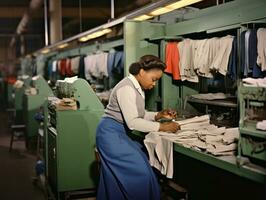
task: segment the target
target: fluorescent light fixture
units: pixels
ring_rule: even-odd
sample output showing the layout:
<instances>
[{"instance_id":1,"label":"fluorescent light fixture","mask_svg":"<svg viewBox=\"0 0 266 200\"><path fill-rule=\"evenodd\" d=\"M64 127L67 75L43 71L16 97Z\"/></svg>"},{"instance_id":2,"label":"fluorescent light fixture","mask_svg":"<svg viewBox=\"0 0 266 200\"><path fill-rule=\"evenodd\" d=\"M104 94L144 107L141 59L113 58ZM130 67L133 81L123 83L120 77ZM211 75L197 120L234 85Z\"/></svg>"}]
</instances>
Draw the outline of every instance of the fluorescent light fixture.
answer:
<instances>
[{"instance_id":1,"label":"fluorescent light fixture","mask_svg":"<svg viewBox=\"0 0 266 200\"><path fill-rule=\"evenodd\" d=\"M165 8L173 10L177 9L193 4L204 0L180 0L180 1L170 4L166 6L165 7Z\"/></svg>"},{"instance_id":2,"label":"fluorescent light fixture","mask_svg":"<svg viewBox=\"0 0 266 200\"><path fill-rule=\"evenodd\" d=\"M173 10L163 7L159 7L161 8L158 8L155 10L149 13L150 15L155 16L161 15L171 11Z\"/></svg>"},{"instance_id":3,"label":"fluorescent light fixture","mask_svg":"<svg viewBox=\"0 0 266 200\"><path fill-rule=\"evenodd\" d=\"M50 51L50 49L44 49L40 52L43 54L49 53Z\"/></svg>"},{"instance_id":4,"label":"fluorescent light fixture","mask_svg":"<svg viewBox=\"0 0 266 200\"><path fill-rule=\"evenodd\" d=\"M101 31L105 34L106 34L111 32L112 30L113 29L109 29L107 28Z\"/></svg>"},{"instance_id":5,"label":"fluorescent light fixture","mask_svg":"<svg viewBox=\"0 0 266 200\"><path fill-rule=\"evenodd\" d=\"M156 8L156 9L152 11L147 14L144 14L140 16L134 18L134 20L139 21L141 21L149 19L155 16L161 15L177 9L193 4L204 0L181 0L174 3L167 5L163 7Z\"/></svg>"},{"instance_id":6,"label":"fluorescent light fixture","mask_svg":"<svg viewBox=\"0 0 266 200\"><path fill-rule=\"evenodd\" d=\"M66 43L63 43L65 44L58 45L57 48L62 49L68 46L70 44Z\"/></svg>"},{"instance_id":7,"label":"fluorescent light fixture","mask_svg":"<svg viewBox=\"0 0 266 200\"><path fill-rule=\"evenodd\" d=\"M78 39L80 40L78 41L83 42L85 42L89 39L85 36Z\"/></svg>"},{"instance_id":8,"label":"fluorescent light fixture","mask_svg":"<svg viewBox=\"0 0 266 200\"><path fill-rule=\"evenodd\" d=\"M101 36L111 32L113 30L108 28L106 29L102 29L104 30L97 31L86 36L80 38L79 41L81 42L85 42L91 39L93 39Z\"/></svg>"},{"instance_id":9,"label":"fluorescent light fixture","mask_svg":"<svg viewBox=\"0 0 266 200\"><path fill-rule=\"evenodd\" d=\"M133 20L139 21L143 21L154 17L149 15L144 14L144 15L139 16L134 18Z\"/></svg>"}]
</instances>

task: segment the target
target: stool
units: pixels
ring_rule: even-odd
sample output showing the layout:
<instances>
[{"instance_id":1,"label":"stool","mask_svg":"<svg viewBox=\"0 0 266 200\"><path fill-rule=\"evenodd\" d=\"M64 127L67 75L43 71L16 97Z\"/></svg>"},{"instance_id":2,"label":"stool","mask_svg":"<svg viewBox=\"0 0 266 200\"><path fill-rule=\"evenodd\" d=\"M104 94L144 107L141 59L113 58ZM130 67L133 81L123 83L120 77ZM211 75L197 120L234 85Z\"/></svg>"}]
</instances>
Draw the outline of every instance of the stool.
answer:
<instances>
[{"instance_id":1,"label":"stool","mask_svg":"<svg viewBox=\"0 0 266 200\"><path fill-rule=\"evenodd\" d=\"M11 132L11 137L9 149L9 152L11 152L14 140L14 135L15 131L19 131L19 130L23 131L23 137L25 137L24 133L25 135L25 130L26 126L22 124L18 125L11 125L12 133Z\"/></svg>"}]
</instances>

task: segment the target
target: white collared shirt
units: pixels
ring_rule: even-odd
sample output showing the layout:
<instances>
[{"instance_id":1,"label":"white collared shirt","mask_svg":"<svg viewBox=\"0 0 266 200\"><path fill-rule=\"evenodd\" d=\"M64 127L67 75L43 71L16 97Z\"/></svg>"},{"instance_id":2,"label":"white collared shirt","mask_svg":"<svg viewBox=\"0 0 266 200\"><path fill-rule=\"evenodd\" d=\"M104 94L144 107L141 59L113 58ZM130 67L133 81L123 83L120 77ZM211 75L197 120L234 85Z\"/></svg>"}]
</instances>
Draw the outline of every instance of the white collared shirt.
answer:
<instances>
[{"instance_id":1,"label":"white collared shirt","mask_svg":"<svg viewBox=\"0 0 266 200\"><path fill-rule=\"evenodd\" d=\"M129 129L143 132L158 131L160 126L160 124L154 121L157 112L149 112L145 110L145 94L138 81L133 75L130 75L118 83L116 87L114 88L110 97L109 102L105 111L105 116L110 117L119 121L123 123L125 122ZM142 96L138 96L138 92L140 95Z\"/></svg>"}]
</instances>

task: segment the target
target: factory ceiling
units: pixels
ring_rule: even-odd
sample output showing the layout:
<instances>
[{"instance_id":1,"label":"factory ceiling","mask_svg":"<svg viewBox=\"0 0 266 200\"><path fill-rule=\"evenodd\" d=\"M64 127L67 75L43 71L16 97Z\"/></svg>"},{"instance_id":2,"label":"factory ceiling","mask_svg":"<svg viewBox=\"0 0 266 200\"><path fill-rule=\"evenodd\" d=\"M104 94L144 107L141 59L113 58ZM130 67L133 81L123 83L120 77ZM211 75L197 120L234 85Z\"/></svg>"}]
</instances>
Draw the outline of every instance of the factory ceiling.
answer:
<instances>
[{"instance_id":1,"label":"factory ceiling","mask_svg":"<svg viewBox=\"0 0 266 200\"><path fill-rule=\"evenodd\" d=\"M23 35L26 46L27 47L26 52L32 52L43 47L45 42L44 15L44 9L43 0L7 0L3 1L0 1L0 50L4 48L9 48L12 38L17 37L19 25L25 13L29 8L32 1L39 1L41 4L36 12L30 13L30 17L27 25L20 30L19 35ZM62 8L62 33L63 39L67 38L100 25L108 22L111 18L111 0L61 0ZM158 1L159 0L114 0L114 17L117 18L146 5L150 3ZM202 8L214 5L223 0L206 0L195 5L198 8ZM0 62L4 59L0 57ZM18 43L17 46L21 46Z\"/></svg>"}]
</instances>

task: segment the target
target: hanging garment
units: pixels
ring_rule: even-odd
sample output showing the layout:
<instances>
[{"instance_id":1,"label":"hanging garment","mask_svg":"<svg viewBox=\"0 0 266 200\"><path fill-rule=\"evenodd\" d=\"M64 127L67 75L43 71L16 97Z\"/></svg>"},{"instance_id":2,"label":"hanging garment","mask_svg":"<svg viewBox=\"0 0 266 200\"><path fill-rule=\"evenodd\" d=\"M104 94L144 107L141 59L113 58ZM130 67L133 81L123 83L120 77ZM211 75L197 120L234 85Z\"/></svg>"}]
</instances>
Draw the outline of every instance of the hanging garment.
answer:
<instances>
[{"instance_id":1,"label":"hanging garment","mask_svg":"<svg viewBox=\"0 0 266 200\"><path fill-rule=\"evenodd\" d=\"M121 51L115 51L117 52L112 52L108 54L107 63L107 67L109 76L113 74L113 73L122 74L124 70L124 53Z\"/></svg>"},{"instance_id":2,"label":"hanging garment","mask_svg":"<svg viewBox=\"0 0 266 200\"><path fill-rule=\"evenodd\" d=\"M207 39L202 39L204 40L193 40L194 57L194 69L198 72L196 73L200 76L211 78L214 76L210 73L209 65L210 66L212 60L209 57L210 50L210 46L211 40Z\"/></svg>"},{"instance_id":3,"label":"hanging garment","mask_svg":"<svg viewBox=\"0 0 266 200\"><path fill-rule=\"evenodd\" d=\"M258 65L262 67L261 68L262 71L266 71L266 28L259 28L257 32L257 40L258 38L257 49L258 53L257 62Z\"/></svg>"},{"instance_id":4,"label":"hanging garment","mask_svg":"<svg viewBox=\"0 0 266 200\"><path fill-rule=\"evenodd\" d=\"M168 42L166 46L166 66L167 66L165 70L166 73L172 74L174 80L180 80L181 78L180 79L179 62L179 58L178 43L176 42Z\"/></svg>"},{"instance_id":5,"label":"hanging garment","mask_svg":"<svg viewBox=\"0 0 266 200\"><path fill-rule=\"evenodd\" d=\"M179 65L180 69L180 73L181 79L182 81L186 80L192 82L199 82L198 76L197 75L194 69L193 58L194 53L192 47L192 40L188 39L184 39L183 41L178 43L178 47L180 59Z\"/></svg>"},{"instance_id":6,"label":"hanging garment","mask_svg":"<svg viewBox=\"0 0 266 200\"><path fill-rule=\"evenodd\" d=\"M237 76L237 63L236 65L237 57L237 39L235 36L233 40L232 48L229 60L228 71L228 75L232 80L236 80Z\"/></svg>"},{"instance_id":7,"label":"hanging garment","mask_svg":"<svg viewBox=\"0 0 266 200\"><path fill-rule=\"evenodd\" d=\"M94 73L95 72L96 74L96 59L94 59L93 55L87 55L84 59L84 71L86 80L91 80L92 78L92 73Z\"/></svg>"},{"instance_id":8,"label":"hanging garment","mask_svg":"<svg viewBox=\"0 0 266 200\"><path fill-rule=\"evenodd\" d=\"M71 69L71 59L67 58L69 59L66 59L66 75L69 76L73 76L74 74Z\"/></svg>"},{"instance_id":9,"label":"hanging garment","mask_svg":"<svg viewBox=\"0 0 266 200\"><path fill-rule=\"evenodd\" d=\"M107 117L103 117L96 131L96 140L97 148L99 152L101 160L101 172L97 195L97 200L160 200L160 189L155 175L151 168L147 158L138 145L127 136L128 129L122 124L113 119Z\"/></svg>"},{"instance_id":10,"label":"hanging garment","mask_svg":"<svg viewBox=\"0 0 266 200\"><path fill-rule=\"evenodd\" d=\"M44 76L45 61L44 56L45 55L40 55L36 57L36 74L39 75Z\"/></svg>"},{"instance_id":11,"label":"hanging garment","mask_svg":"<svg viewBox=\"0 0 266 200\"><path fill-rule=\"evenodd\" d=\"M80 56L75 56L77 57L71 58L71 70L73 73L74 74L78 74L80 61Z\"/></svg>"},{"instance_id":12,"label":"hanging garment","mask_svg":"<svg viewBox=\"0 0 266 200\"><path fill-rule=\"evenodd\" d=\"M245 63L244 70L244 75L247 76L248 76L248 74L252 72L249 67L249 44L250 30L247 30L245 34L245 60L244 65Z\"/></svg>"},{"instance_id":13,"label":"hanging garment","mask_svg":"<svg viewBox=\"0 0 266 200\"><path fill-rule=\"evenodd\" d=\"M229 59L232 48L233 38L233 36L229 35L224 37L223 37L219 39L220 44L219 45L219 49L216 55L213 60L212 65L211 63L210 69L215 70L216 70L220 73L225 76L227 73Z\"/></svg>"},{"instance_id":14,"label":"hanging garment","mask_svg":"<svg viewBox=\"0 0 266 200\"><path fill-rule=\"evenodd\" d=\"M259 78L263 77L262 70L261 72L261 67L258 66L256 61L257 61L258 54L257 49L257 30L255 29L251 29L250 32L248 44L249 49L248 50L249 69L250 70L252 71L252 77L255 78Z\"/></svg>"},{"instance_id":15,"label":"hanging garment","mask_svg":"<svg viewBox=\"0 0 266 200\"><path fill-rule=\"evenodd\" d=\"M245 67L245 35L246 31L242 31L244 32L241 32L240 39L240 64L241 74L244 75Z\"/></svg>"},{"instance_id":16,"label":"hanging garment","mask_svg":"<svg viewBox=\"0 0 266 200\"><path fill-rule=\"evenodd\" d=\"M78 70L78 77L81 78L85 79L86 78L85 75L85 62L84 64L85 57L83 54L80 58L80 60Z\"/></svg>"},{"instance_id":17,"label":"hanging garment","mask_svg":"<svg viewBox=\"0 0 266 200\"><path fill-rule=\"evenodd\" d=\"M66 59L62 59L58 61L58 65L60 74L63 76L67 75L66 74L66 63L67 65L66 61L67 63Z\"/></svg>"},{"instance_id":18,"label":"hanging garment","mask_svg":"<svg viewBox=\"0 0 266 200\"><path fill-rule=\"evenodd\" d=\"M91 74L95 77L99 78L108 77L107 61L108 57L108 53L103 52L95 55L94 54L96 61L96 69L95 74Z\"/></svg>"}]
</instances>

